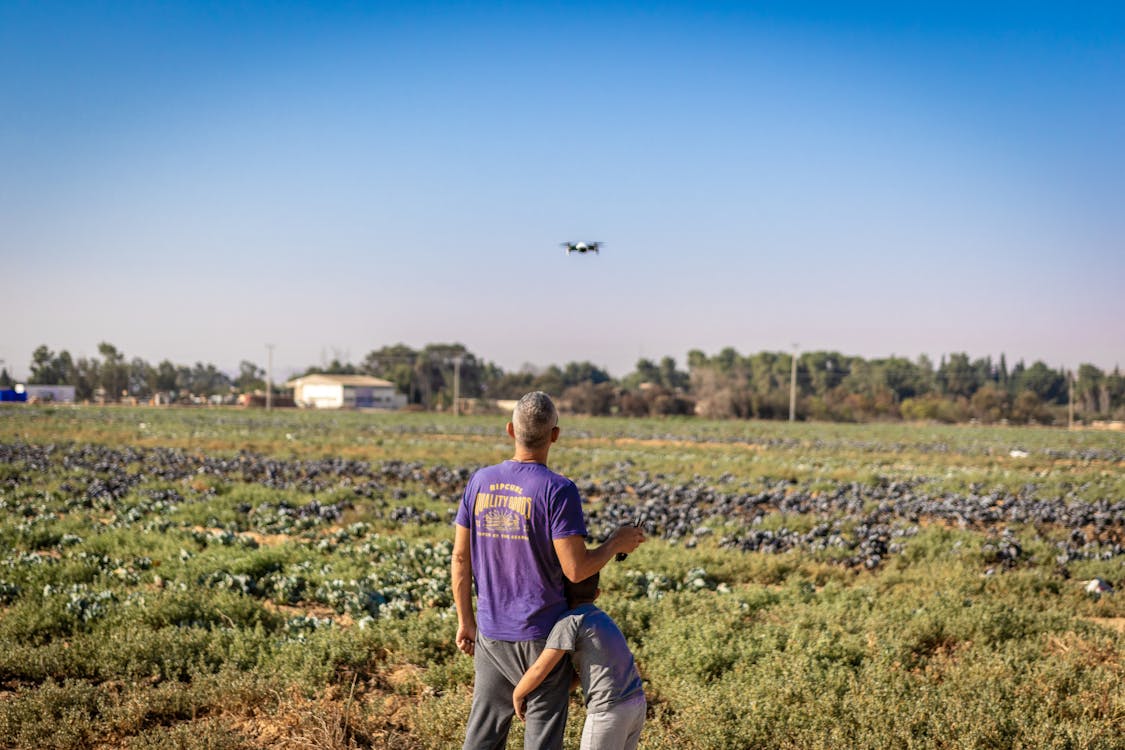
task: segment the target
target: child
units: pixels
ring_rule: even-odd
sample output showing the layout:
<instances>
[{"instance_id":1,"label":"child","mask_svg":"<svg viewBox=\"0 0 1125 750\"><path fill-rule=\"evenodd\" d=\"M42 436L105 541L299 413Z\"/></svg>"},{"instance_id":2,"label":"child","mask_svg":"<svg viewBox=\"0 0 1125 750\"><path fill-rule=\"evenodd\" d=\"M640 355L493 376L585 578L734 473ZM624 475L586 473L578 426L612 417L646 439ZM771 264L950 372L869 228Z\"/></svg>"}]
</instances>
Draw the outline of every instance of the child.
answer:
<instances>
[{"instance_id":1,"label":"child","mask_svg":"<svg viewBox=\"0 0 1125 750\"><path fill-rule=\"evenodd\" d=\"M621 631L609 616L593 604L599 593L599 573L576 584L565 583L570 608L553 627L542 653L523 676L513 692L513 706L520 719L524 718L526 699L567 653L572 653L572 662L582 686L587 708L587 715L581 739L581 750L635 750L646 715L646 700L632 654Z\"/></svg>"}]
</instances>

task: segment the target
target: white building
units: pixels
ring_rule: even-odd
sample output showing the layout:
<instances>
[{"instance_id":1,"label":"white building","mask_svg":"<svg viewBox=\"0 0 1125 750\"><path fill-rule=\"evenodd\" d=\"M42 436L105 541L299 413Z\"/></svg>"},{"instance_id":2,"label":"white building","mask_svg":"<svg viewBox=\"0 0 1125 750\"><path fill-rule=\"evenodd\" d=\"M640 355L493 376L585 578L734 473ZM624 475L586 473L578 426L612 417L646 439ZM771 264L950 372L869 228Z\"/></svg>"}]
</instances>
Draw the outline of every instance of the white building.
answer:
<instances>
[{"instance_id":1,"label":"white building","mask_svg":"<svg viewBox=\"0 0 1125 750\"><path fill-rule=\"evenodd\" d=\"M293 389L295 402L299 407L329 409L352 408L368 408L397 409L406 406L406 396L396 392L394 384L389 381L365 375L342 375L312 374L285 382L285 387Z\"/></svg>"},{"instance_id":2,"label":"white building","mask_svg":"<svg viewBox=\"0 0 1125 750\"><path fill-rule=\"evenodd\" d=\"M76 387L72 385L44 385L28 384L21 387L26 391L28 403L74 403L76 399Z\"/></svg>"}]
</instances>

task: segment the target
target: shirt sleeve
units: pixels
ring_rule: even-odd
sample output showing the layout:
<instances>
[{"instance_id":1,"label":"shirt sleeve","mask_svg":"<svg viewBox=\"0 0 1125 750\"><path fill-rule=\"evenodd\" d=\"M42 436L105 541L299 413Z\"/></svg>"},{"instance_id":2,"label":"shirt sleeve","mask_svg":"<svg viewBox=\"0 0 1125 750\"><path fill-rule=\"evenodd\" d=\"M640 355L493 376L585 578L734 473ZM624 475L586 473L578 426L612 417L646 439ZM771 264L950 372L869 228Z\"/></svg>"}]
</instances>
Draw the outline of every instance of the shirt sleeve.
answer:
<instances>
[{"instance_id":1,"label":"shirt sleeve","mask_svg":"<svg viewBox=\"0 0 1125 750\"><path fill-rule=\"evenodd\" d=\"M579 627L583 619L581 615L564 615L553 627L545 643L545 648L555 649L570 652L574 652Z\"/></svg>"},{"instance_id":2,"label":"shirt sleeve","mask_svg":"<svg viewBox=\"0 0 1125 750\"><path fill-rule=\"evenodd\" d=\"M582 501L576 486L571 481L567 481L565 485L558 491L552 504L550 522L552 539L558 539L577 535L586 537L587 530L582 509Z\"/></svg>"}]
</instances>

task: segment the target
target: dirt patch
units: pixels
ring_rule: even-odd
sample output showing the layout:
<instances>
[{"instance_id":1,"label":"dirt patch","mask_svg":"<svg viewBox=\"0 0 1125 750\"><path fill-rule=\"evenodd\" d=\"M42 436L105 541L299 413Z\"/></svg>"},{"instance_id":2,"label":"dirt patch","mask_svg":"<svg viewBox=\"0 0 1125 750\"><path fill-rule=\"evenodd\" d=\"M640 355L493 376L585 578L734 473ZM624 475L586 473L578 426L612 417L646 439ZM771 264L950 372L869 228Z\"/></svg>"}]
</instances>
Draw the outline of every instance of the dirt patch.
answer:
<instances>
[{"instance_id":1,"label":"dirt patch","mask_svg":"<svg viewBox=\"0 0 1125 750\"><path fill-rule=\"evenodd\" d=\"M249 538L256 542L259 546L268 547L273 547L282 545L293 541L295 536L284 534L262 534L257 532L248 531L244 532L240 532L240 536Z\"/></svg>"},{"instance_id":2,"label":"dirt patch","mask_svg":"<svg viewBox=\"0 0 1125 750\"><path fill-rule=\"evenodd\" d=\"M1084 618L1088 621L1117 631L1117 632L1125 634L1125 617L1090 617Z\"/></svg>"},{"instance_id":3,"label":"dirt patch","mask_svg":"<svg viewBox=\"0 0 1125 750\"><path fill-rule=\"evenodd\" d=\"M339 627L348 628L353 627L356 621L347 613L342 614L331 608L318 605L294 606L279 604L267 599L262 601L262 605L266 610L282 614L291 617L299 616L312 617L323 620L330 619Z\"/></svg>"},{"instance_id":4,"label":"dirt patch","mask_svg":"<svg viewBox=\"0 0 1125 750\"><path fill-rule=\"evenodd\" d=\"M571 443L582 446L627 446L709 450L724 449L734 449L753 452L761 452L765 450L765 446L750 444L743 444L717 441L693 440L680 440L610 437L604 438L590 437L588 438L572 438Z\"/></svg>"},{"instance_id":5,"label":"dirt patch","mask_svg":"<svg viewBox=\"0 0 1125 750\"><path fill-rule=\"evenodd\" d=\"M263 547L274 547L294 542L297 536L289 534L266 534L250 531L242 531L234 533L237 537L251 540ZM214 536L222 536L227 533L226 529L215 527L208 527L200 525L191 526L192 532Z\"/></svg>"},{"instance_id":6,"label":"dirt patch","mask_svg":"<svg viewBox=\"0 0 1125 750\"><path fill-rule=\"evenodd\" d=\"M1048 637L1045 650L1052 657L1063 657L1068 660L1082 664L1091 668L1102 667L1106 665L1120 665L1121 661L1117 649L1113 646L1091 641L1079 635L1073 631L1055 634ZM1123 619L1121 618L1083 618L1091 621L1100 623L1106 619Z\"/></svg>"},{"instance_id":7,"label":"dirt patch","mask_svg":"<svg viewBox=\"0 0 1125 750\"><path fill-rule=\"evenodd\" d=\"M390 673L384 676L388 685L397 690L401 690L407 688L415 688L421 684L421 676L424 670L418 666L410 664L403 664L393 669Z\"/></svg>"},{"instance_id":8,"label":"dirt patch","mask_svg":"<svg viewBox=\"0 0 1125 750\"><path fill-rule=\"evenodd\" d=\"M377 691L365 691L353 695L323 696L318 699L311 699L292 693L282 698L276 711L228 717L227 722L244 736L254 738L254 745L263 748L286 750L301 748L317 748L321 750L349 750L360 747L372 747L407 750L424 747L415 736L414 727L401 714L400 698Z\"/></svg>"}]
</instances>

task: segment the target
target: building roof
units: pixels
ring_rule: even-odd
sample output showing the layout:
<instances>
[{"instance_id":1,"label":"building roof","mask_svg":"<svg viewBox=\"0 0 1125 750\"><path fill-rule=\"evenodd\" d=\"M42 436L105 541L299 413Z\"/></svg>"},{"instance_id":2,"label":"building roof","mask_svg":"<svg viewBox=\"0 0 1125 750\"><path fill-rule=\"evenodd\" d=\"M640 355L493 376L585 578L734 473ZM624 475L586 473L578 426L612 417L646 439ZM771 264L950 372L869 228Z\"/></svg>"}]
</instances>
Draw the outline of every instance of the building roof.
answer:
<instances>
[{"instance_id":1,"label":"building roof","mask_svg":"<svg viewBox=\"0 0 1125 750\"><path fill-rule=\"evenodd\" d=\"M394 383L383 379L365 375L312 374L290 380L284 384L286 388L294 388L306 385L331 385L352 386L394 388Z\"/></svg>"}]
</instances>

